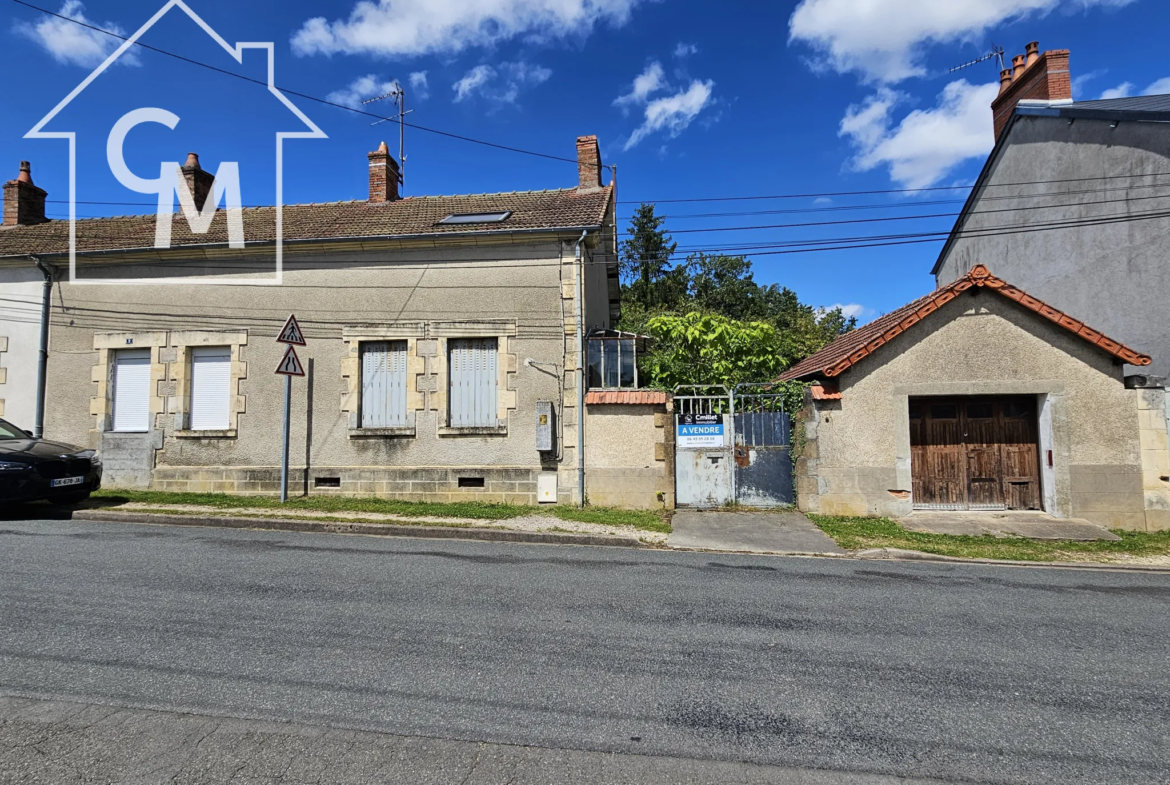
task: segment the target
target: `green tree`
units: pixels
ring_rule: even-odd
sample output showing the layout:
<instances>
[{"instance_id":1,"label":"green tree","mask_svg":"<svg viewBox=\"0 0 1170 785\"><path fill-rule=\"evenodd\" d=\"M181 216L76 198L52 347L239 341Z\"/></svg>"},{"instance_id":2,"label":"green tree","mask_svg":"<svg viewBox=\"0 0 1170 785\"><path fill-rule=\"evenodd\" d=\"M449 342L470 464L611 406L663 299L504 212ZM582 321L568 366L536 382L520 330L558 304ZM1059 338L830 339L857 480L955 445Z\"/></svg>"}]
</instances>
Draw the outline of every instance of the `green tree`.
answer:
<instances>
[{"instance_id":1,"label":"green tree","mask_svg":"<svg viewBox=\"0 0 1170 785\"><path fill-rule=\"evenodd\" d=\"M773 325L766 322L740 322L721 315L694 311L682 316L662 315L651 318L647 323L649 334L655 340L654 349L647 358L644 371L651 386L672 388L680 384L721 384L729 386L743 382L768 381L780 374L788 364L784 361L783 338Z\"/></svg>"},{"instance_id":2,"label":"green tree","mask_svg":"<svg viewBox=\"0 0 1170 785\"><path fill-rule=\"evenodd\" d=\"M634 212L628 229L629 239L621 243L619 267L623 280L627 283L623 287L623 305L632 305L635 311L647 312L678 307L687 297L688 279L685 266L675 267L670 261L678 246L663 228L665 218L657 215L653 204L642 204Z\"/></svg>"}]
</instances>

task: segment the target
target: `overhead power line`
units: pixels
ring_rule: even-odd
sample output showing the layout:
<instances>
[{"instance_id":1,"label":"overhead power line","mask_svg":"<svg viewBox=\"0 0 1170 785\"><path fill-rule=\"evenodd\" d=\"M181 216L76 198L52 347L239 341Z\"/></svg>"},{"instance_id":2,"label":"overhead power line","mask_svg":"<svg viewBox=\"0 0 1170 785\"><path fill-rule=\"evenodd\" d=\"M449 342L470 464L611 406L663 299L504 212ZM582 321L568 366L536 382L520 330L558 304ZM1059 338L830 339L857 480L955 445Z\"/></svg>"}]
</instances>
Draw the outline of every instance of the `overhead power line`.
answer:
<instances>
[{"instance_id":1,"label":"overhead power line","mask_svg":"<svg viewBox=\"0 0 1170 785\"><path fill-rule=\"evenodd\" d=\"M501 144L411 123L403 122L406 127L449 138L511 152L543 158L577 164L577 159L529 150L508 145ZM267 81L257 79L190 58L138 41L134 41L135 45L166 56L225 75L268 88ZM106 35L124 42L130 38L107 29L87 23L35 5L24 0L10 0L15 3L36 11ZM276 85L275 88L283 93L380 120L396 120L322 98ZM601 164L602 169L613 167Z\"/></svg>"}]
</instances>

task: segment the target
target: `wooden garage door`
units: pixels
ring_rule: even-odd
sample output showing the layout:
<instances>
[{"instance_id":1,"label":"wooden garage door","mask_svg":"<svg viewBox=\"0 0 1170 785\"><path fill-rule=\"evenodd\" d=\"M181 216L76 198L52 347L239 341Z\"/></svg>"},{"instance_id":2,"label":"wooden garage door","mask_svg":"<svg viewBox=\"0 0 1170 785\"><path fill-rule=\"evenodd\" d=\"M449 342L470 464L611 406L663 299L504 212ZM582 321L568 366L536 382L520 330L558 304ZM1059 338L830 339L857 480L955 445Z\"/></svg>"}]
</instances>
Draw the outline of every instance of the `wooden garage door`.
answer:
<instances>
[{"instance_id":1,"label":"wooden garage door","mask_svg":"<svg viewBox=\"0 0 1170 785\"><path fill-rule=\"evenodd\" d=\"M1029 397L972 397L968 398L914 398L910 400L910 432L914 507L920 509L997 510L1007 509L1040 510L1038 429L1035 398Z\"/></svg>"}]
</instances>

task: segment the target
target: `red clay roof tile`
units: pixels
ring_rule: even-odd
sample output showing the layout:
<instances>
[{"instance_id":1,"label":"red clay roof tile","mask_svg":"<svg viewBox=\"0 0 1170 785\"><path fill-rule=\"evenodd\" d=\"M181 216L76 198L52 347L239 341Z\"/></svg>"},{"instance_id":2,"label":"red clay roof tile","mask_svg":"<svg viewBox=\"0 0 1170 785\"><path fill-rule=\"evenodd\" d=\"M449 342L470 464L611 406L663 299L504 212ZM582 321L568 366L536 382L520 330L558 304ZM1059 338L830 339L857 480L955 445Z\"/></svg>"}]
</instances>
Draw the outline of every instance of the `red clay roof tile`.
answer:
<instances>
[{"instance_id":1,"label":"red clay roof tile","mask_svg":"<svg viewBox=\"0 0 1170 785\"><path fill-rule=\"evenodd\" d=\"M646 390L594 390L587 393L585 397L585 404L665 404L670 398L670 394L664 391Z\"/></svg>"},{"instance_id":2,"label":"red clay roof tile","mask_svg":"<svg viewBox=\"0 0 1170 785\"><path fill-rule=\"evenodd\" d=\"M972 287L987 288L1050 320L1126 363L1137 366L1150 365L1151 358L1107 337L1072 317L996 277L984 265L978 265L965 276L931 293L842 336L825 348L802 361L780 376L781 381L819 377L828 378L837 376Z\"/></svg>"}]
</instances>

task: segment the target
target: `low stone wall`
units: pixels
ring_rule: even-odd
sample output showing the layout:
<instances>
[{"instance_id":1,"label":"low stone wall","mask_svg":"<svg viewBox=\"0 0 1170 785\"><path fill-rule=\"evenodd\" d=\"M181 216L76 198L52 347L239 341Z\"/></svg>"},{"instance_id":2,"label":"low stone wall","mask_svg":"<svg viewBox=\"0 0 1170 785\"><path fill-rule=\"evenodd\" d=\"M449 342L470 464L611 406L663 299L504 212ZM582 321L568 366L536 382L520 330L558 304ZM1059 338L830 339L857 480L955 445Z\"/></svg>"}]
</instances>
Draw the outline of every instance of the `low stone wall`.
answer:
<instances>
[{"instance_id":1,"label":"low stone wall","mask_svg":"<svg viewBox=\"0 0 1170 785\"><path fill-rule=\"evenodd\" d=\"M590 392L586 400L585 436L586 497L590 505L639 509L674 509L674 450L672 402L666 393Z\"/></svg>"},{"instance_id":2,"label":"low stone wall","mask_svg":"<svg viewBox=\"0 0 1170 785\"><path fill-rule=\"evenodd\" d=\"M289 467L289 496L312 495L370 496L415 501L440 502L475 501L531 505L537 504L537 479L544 471L534 467L313 467L307 470ZM271 495L280 493L280 467L162 467L155 468L150 488L154 490L185 492L216 492L247 495ZM483 479L483 487L460 487L460 478L473 481ZM323 479L330 485L319 485Z\"/></svg>"}]
</instances>

